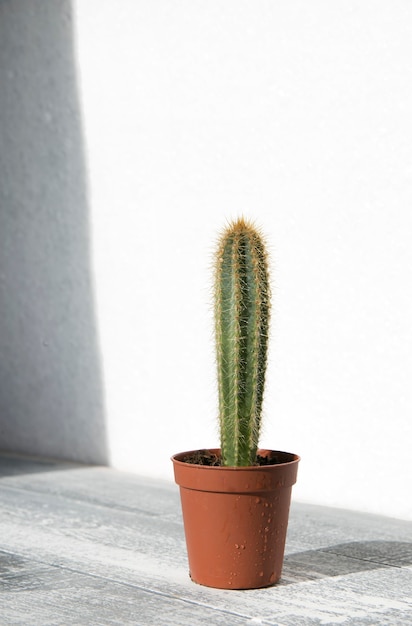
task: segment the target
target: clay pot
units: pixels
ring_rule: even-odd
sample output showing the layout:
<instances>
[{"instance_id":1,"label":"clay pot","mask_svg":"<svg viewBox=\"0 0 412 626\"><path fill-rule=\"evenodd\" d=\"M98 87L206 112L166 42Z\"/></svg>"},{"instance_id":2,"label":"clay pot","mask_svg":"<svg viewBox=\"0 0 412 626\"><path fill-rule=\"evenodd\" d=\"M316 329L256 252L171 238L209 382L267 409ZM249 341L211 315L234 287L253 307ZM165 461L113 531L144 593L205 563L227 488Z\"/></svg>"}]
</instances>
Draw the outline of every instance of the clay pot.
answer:
<instances>
[{"instance_id":1,"label":"clay pot","mask_svg":"<svg viewBox=\"0 0 412 626\"><path fill-rule=\"evenodd\" d=\"M260 456L276 458L277 464L245 467L229 467L199 465L182 461L197 451L176 454L172 457L176 482L180 487L182 509L191 580L207 586L228 589L247 589L271 586L280 579L283 561L292 485L296 482L297 470L300 458L296 454L267 450L258 450ZM209 451L220 456L220 450L214 449Z\"/></svg>"}]
</instances>

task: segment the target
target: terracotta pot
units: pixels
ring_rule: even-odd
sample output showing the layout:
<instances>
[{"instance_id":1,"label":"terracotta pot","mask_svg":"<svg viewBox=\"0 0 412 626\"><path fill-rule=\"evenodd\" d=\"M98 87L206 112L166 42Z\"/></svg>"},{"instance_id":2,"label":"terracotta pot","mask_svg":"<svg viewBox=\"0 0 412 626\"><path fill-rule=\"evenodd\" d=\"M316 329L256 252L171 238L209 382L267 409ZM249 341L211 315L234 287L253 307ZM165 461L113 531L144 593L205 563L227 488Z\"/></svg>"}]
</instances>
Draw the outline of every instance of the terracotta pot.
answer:
<instances>
[{"instance_id":1,"label":"terracotta pot","mask_svg":"<svg viewBox=\"0 0 412 626\"><path fill-rule=\"evenodd\" d=\"M280 579L283 561L292 485L296 482L297 470L300 458L296 454L267 450L258 450L261 456L275 457L278 462L272 465L240 467L205 466L182 461L196 451L175 454L172 458L176 483L180 486L181 500L191 580L210 587L230 589L247 589L271 586ZM220 456L220 450L214 448L211 452Z\"/></svg>"}]
</instances>

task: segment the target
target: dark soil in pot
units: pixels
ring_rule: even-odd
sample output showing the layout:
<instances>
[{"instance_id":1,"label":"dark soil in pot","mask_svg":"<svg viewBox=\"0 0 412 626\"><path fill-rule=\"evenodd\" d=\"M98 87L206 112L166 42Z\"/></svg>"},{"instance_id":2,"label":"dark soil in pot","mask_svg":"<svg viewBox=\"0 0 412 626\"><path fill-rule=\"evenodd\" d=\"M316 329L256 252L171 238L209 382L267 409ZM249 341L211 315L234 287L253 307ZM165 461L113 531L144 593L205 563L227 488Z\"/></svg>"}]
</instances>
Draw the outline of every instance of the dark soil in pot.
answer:
<instances>
[{"instance_id":1,"label":"dark soil in pot","mask_svg":"<svg viewBox=\"0 0 412 626\"><path fill-rule=\"evenodd\" d=\"M205 450L199 450L187 453L180 460L186 463L218 467L223 467L221 460L220 451L204 449ZM281 453L274 451L268 451L270 454L265 455L257 454L256 461L254 466L264 466L278 464L283 462L282 460Z\"/></svg>"}]
</instances>

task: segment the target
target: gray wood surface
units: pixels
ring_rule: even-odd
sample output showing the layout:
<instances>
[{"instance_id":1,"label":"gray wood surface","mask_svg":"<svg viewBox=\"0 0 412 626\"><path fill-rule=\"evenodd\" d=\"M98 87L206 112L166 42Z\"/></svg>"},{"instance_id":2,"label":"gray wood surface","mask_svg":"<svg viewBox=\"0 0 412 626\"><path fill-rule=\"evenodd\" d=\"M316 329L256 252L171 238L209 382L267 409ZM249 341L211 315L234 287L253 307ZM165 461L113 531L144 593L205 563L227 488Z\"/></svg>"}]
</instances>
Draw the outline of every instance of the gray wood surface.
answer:
<instances>
[{"instance_id":1,"label":"gray wood surface","mask_svg":"<svg viewBox=\"0 0 412 626\"><path fill-rule=\"evenodd\" d=\"M292 626L319 624L354 624L387 625L412 624L412 523L403 521L299 503L292 505L283 575L279 584L272 588L252 591L230 591L209 589L192 583L188 576L178 488L171 483L157 481L105 468L39 461L3 455L0 459L0 625L89 625L130 624L145 625L257 624Z\"/></svg>"}]
</instances>

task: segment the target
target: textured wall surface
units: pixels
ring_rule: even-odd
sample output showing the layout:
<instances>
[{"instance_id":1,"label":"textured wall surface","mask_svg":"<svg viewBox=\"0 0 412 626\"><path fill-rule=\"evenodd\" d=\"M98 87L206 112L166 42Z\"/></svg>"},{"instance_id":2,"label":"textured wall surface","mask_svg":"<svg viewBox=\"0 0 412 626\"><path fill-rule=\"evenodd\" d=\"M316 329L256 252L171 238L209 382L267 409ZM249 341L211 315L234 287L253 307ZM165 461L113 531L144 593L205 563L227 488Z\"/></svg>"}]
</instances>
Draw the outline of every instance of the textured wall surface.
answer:
<instances>
[{"instance_id":1,"label":"textured wall surface","mask_svg":"<svg viewBox=\"0 0 412 626\"><path fill-rule=\"evenodd\" d=\"M106 439L93 308L93 297L89 261L89 221L80 118L73 56L71 7L68 1L10 1L0 2L0 348L0 449L103 463L106 459Z\"/></svg>"},{"instance_id":2,"label":"textured wall surface","mask_svg":"<svg viewBox=\"0 0 412 626\"><path fill-rule=\"evenodd\" d=\"M180 450L210 446L218 443L210 294L210 257L216 234L226 219L243 212L263 225L273 251L274 315L262 445L300 453L302 460L295 498L412 518L409 493L412 398L412 245L412 123L412 5L408 2L267 2L243 1L119 2L97 0L76 5L79 74L89 166L99 327L102 345L111 457L114 465L171 478L169 455Z\"/></svg>"},{"instance_id":3,"label":"textured wall surface","mask_svg":"<svg viewBox=\"0 0 412 626\"><path fill-rule=\"evenodd\" d=\"M110 461L117 467L171 479L171 453L218 444L211 302L211 254L216 234L226 219L243 213L263 226L273 252L274 310L262 445L299 453L302 457L295 498L412 519L409 491L412 399L412 168L412 7L410 2L298 1L167 1L93 0L74 2L72 23L69 3L32 3L13 0L0 4L1 262L1 437L9 447L40 450L86 456L85 448L102 445L106 428ZM46 431L52 445L44 449Z\"/></svg>"}]
</instances>

